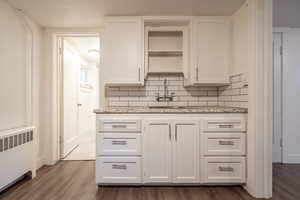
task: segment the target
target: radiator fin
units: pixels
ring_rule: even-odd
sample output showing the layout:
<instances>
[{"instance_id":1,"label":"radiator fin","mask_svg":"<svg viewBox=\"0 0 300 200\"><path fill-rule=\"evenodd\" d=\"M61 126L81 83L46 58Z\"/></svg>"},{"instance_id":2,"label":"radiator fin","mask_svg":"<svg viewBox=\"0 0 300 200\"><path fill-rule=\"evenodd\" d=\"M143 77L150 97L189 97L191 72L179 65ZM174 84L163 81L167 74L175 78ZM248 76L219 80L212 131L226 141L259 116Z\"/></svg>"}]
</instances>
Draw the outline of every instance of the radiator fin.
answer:
<instances>
[{"instance_id":1,"label":"radiator fin","mask_svg":"<svg viewBox=\"0 0 300 200\"><path fill-rule=\"evenodd\" d=\"M33 131L27 131L29 132L16 133L15 135L11 135L2 137L0 137L0 152L3 152L16 147L27 143L33 141Z\"/></svg>"}]
</instances>

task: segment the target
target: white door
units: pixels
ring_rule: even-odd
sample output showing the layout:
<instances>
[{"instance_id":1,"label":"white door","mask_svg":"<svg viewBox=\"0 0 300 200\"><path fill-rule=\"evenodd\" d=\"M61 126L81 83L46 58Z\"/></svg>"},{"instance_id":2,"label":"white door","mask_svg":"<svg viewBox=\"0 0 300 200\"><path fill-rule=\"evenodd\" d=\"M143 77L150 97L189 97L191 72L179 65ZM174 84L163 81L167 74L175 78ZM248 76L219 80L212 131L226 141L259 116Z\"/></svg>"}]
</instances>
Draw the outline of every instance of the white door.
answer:
<instances>
[{"instance_id":1,"label":"white door","mask_svg":"<svg viewBox=\"0 0 300 200\"><path fill-rule=\"evenodd\" d=\"M63 86L62 97L63 98L62 103L63 110L62 113L62 132L60 140L61 146L60 153L61 151L61 158L66 157L78 144L78 87L79 89L78 81L78 77L80 66L80 62L73 57L75 57L71 47L67 42L63 40L62 45L63 43L62 51L61 51L63 59L62 60L62 76L63 80L62 82Z\"/></svg>"},{"instance_id":2,"label":"white door","mask_svg":"<svg viewBox=\"0 0 300 200\"><path fill-rule=\"evenodd\" d=\"M214 19L209 20L200 18L193 21L192 30L192 69L191 73L194 75L193 79L195 83L204 84L220 84L229 83L229 75L228 77L229 70L230 48L229 44L230 38L230 30L229 21L226 20Z\"/></svg>"},{"instance_id":3,"label":"white door","mask_svg":"<svg viewBox=\"0 0 300 200\"><path fill-rule=\"evenodd\" d=\"M145 183L152 183L171 182L171 151L172 146L171 143L171 126L170 122L158 121L147 121L145 125L146 130L143 136L143 143L144 175L144 179L143 179Z\"/></svg>"},{"instance_id":4,"label":"white door","mask_svg":"<svg viewBox=\"0 0 300 200\"><path fill-rule=\"evenodd\" d=\"M143 63L143 27L141 18L137 17L128 17L126 18L112 17L106 20L105 27L103 45L103 66L102 70L104 82L106 84L133 84L142 85L144 81Z\"/></svg>"},{"instance_id":5,"label":"white door","mask_svg":"<svg viewBox=\"0 0 300 200\"><path fill-rule=\"evenodd\" d=\"M94 160L96 155L96 141L95 126L96 116L93 112L94 109L98 107L98 92L99 94L98 85L98 71L97 64L93 63L89 63L89 64L81 67L81 73L86 73L86 80L80 80L81 86L79 87L78 102L79 107L78 112L78 122L79 126L78 129L80 141L80 150L77 154L77 159L86 160Z\"/></svg>"},{"instance_id":6,"label":"white door","mask_svg":"<svg viewBox=\"0 0 300 200\"><path fill-rule=\"evenodd\" d=\"M282 161L282 53L281 55L282 49L282 33L274 33L273 36L273 82L274 80L273 85L274 90L273 93L273 98L274 102L273 103L274 107L273 114L274 112L273 121L273 162L276 163L281 163Z\"/></svg>"},{"instance_id":7,"label":"white door","mask_svg":"<svg viewBox=\"0 0 300 200\"><path fill-rule=\"evenodd\" d=\"M299 146L300 136L299 132L300 128L299 118L300 108L300 66L300 58L299 54L300 50L300 29L290 29L287 33L283 33L283 96L282 94L283 100L283 163L300 163L300 144Z\"/></svg>"},{"instance_id":8,"label":"white door","mask_svg":"<svg viewBox=\"0 0 300 200\"><path fill-rule=\"evenodd\" d=\"M174 125L175 129L173 143L173 182L178 183L192 183L199 182L199 158L200 160L199 151L199 126L198 122L189 121L185 122L175 122Z\"/></svg>"}]
</instances>

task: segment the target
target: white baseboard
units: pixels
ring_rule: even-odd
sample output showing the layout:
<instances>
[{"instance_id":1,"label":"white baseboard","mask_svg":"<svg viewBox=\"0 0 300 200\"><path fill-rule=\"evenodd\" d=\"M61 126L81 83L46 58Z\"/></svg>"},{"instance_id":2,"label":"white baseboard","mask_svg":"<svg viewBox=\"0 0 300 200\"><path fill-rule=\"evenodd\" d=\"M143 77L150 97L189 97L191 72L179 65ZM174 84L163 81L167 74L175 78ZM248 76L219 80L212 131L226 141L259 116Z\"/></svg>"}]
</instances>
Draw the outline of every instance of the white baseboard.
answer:
<instances>
[{"instance_id":1,"label":"white baseboard","mask_svg":"<svg viewBox=\"0 0 300 200\"><path fill-rule=\"evenodd\" d=\"M36 161L37 170L38 169L39 169L46 164L45 159L42 157L38 157Z\"/></svg>"},{"instance_id":2,"label":"white baseboard","mask_svg":"<svg viewBox=\"0 0 300 200\"><path fill-rule=\"evenodd\" d=\"M288 154L287 158L284 159L284 163L289 164L300 164L300 154Z\"/></svg>"}]
</instances>

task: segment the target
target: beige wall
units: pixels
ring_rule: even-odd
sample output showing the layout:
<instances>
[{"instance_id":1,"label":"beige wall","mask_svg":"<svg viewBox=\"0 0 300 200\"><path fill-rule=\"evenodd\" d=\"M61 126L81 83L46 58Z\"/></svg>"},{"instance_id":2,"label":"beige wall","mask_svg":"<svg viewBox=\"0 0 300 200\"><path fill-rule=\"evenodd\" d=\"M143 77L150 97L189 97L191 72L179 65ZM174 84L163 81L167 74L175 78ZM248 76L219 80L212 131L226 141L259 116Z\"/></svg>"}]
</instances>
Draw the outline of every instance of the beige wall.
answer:
<instances>
[{"instance_id":1,"label":"beige wall","mask_svg":"<svg viewBox=\"0 0 300 200\"><path fill-rule=\"evenodd\" d=\"M43 29L23 13L15 9L4 1L0 1L0 21L1 27L0 38L1 44L4 49L0 48L0 53L3 57L0 62L0 82L1 84L0 88L2 96L1 97L1 103L5 112L2 112L2 108L0 108L0 124L3 124L0 129L12 128L27 125L32 125L36 127L37 132L36 139L37 149L36 154L38 167L41 166L43 155L43 143L40 141L43 140L43 136L40 125L40 79L40 70L42 67L42 57ZM28 86L31 88L31 112L28 112L28 107L26 108L25 96L29 94L29 90L26 89L26 63L28 63L29 69L31 65L31 79ZM25 116L31 113L31 116Z\"/></svg>"},{"instance_id":2,"label":"beige wall","mask_svg":"<svg viewBox=\"0 0 300 200\"><path fill-rule=\"evenodd\" d=\"M29 99L26 98L30 91L28 90L29 86L26 79L27 75L30 70L30 64L28 64L29 58L28 53L30 53L30 32L27 30L17 12L13 9L4 1L0 1L0 25L1 29L0 34L0 96L0 136L2 131L15 128L23 127L28 125L30 118L28 115L28 104Z\"/></svg>"}]
</instances>

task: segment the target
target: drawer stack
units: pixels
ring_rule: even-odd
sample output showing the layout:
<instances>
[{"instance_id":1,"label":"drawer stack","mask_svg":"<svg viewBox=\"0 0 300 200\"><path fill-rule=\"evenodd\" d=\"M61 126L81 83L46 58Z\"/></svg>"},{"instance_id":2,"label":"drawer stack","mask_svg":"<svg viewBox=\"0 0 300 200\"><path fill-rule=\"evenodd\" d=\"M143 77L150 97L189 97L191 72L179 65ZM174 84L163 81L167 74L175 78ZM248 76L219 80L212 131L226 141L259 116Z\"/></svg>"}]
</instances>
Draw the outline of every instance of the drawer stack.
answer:
<instances>
[{"instance_id":1,"label":"drawer stack","mask_svg":"<svg viewBox=\"0 0 300 200\"><path fill-rule=\"evenodd\" d=\"M141 121L132 119L125 120L111 119L98 119L97 122L97 138L96 136L97 144L96 171L96 180L97 184L127 183L141 183Z\"/></svg>"},{"instance_id":2,"label":"drawer stack","mask_svg":"<svg viewBox=\"0 0 300 200\"><path fill-rule=\"evenodd\" d=\"M229 184L235 184L244 183L246 179L246 123L243 118L217 119L207 118L202 121L201 142L201 154L200 152L201 158L201 174L201 183L214 184L220 183Z\"/></svg>"}]
</instances>

